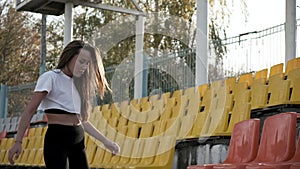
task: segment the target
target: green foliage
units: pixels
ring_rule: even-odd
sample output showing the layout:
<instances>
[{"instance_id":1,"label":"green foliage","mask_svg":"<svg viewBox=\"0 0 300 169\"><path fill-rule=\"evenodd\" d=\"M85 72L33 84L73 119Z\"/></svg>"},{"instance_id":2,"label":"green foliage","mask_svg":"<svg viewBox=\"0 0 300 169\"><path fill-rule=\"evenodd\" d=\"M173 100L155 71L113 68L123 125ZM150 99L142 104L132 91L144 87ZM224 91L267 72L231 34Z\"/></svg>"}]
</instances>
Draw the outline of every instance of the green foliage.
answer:
<instances>
[{"instance_id":1,"label":"green foliage","mask_svg":"<svg viewBox=\"0 0 300 169\"><path fill-rule=\"evenodd\" d=\"M12 5L7 1L2 1L0 4L0 26L0 64L1 70L0 79L0 83L12 86L12 85L16 85L35 81L37 78L39 73L40 49L40 29L36 22L35 18L28 13L24 13L16 12Z\"/></svg>"}]
</instances>

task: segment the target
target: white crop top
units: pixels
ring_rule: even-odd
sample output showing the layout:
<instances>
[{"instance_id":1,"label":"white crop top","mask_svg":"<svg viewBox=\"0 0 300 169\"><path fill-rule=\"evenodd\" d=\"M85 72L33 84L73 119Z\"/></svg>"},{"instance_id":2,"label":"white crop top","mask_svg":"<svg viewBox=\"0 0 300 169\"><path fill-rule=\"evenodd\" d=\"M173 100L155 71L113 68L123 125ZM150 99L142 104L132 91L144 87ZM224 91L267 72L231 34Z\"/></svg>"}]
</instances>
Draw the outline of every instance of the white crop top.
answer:
<instances>
[{"instance_id":1,"label":"white crop top","mask_svg":"<svg viewBox=\"0 0 300 169\"><path fill-rule=\"evenodd\" d=\"M38 110L42 110L43 111L49 109L58 109L63 110L67 112L73 113L80 114L81 103L80 96L73 82L73 78L70 77L65 74L59 69L54 69L56 70L49 71L42 74L39 78L36 85L34 92L39 92L46 91L48 92L46 96L39 105Z\"/></svg>"}]
</instances>

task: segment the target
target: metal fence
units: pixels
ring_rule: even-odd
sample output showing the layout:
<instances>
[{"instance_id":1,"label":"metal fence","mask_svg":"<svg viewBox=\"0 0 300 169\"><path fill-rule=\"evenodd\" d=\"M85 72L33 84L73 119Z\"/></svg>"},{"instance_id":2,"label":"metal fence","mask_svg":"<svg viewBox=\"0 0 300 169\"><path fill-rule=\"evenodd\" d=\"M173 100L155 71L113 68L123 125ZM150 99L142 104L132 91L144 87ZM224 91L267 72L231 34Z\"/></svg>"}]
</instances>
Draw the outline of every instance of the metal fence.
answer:
<instances>
[{"instance_id":1,"label":"metal fence","mask_svg":"<svg viewBox=\"0 0 300 169\"><path fill-rule=\"evenodd\" d=\"M254 72L262 69L269 68L273 65L280 63L284 63L285 59L285 40L284 23L264 30L246 33L233 37L225 39L221 42L226 46L226 53L220 65L215 65L215 57L214 53L210 51L208 55L209 73L209 82L215 79L213 71L218 71L219 78L224 78L237 75L248 72ZM144 65L147 69L143 70L146 89L144 95L148 96L153 94L169 92L179 89L183 89L189 87L194 86L195 64L195 49L187 49L176 53L172 53L154 58L149 58L144 55ZM134 69L132 60L116 67L111 67L106 69L106 74L109 81L114 92L113 94L107 94L104 100L98 103L101 104L133 99L133 91ZM33 90L35 83L18 86L8 87L8 108L9 116L13 116L20 115L24 108L26 101L28 101ZM299 27L300 23L298 19L297 24L297 41L300 42L300 31ZM298 43L296 52L298 57L300 54L300 43Z\"/></svg>"}]
</instances>

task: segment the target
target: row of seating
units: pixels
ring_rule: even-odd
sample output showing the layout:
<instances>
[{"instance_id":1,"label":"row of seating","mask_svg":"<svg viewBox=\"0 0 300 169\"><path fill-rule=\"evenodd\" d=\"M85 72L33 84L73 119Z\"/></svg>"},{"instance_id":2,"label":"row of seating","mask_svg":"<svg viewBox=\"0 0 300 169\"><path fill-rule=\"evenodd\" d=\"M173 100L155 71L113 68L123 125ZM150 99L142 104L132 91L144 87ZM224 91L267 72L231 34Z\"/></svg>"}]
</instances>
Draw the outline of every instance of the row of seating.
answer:
<instances>
[{"instance_id":1,"label":"row of seating","mask_svg":"<svg viewBox=\"0 0 300 169\"><path fill-rule=\"evenodd\" d=\"M45 133L47 129L47 126L41 127L43 126L39 127L32 127L27 130L23 139L22 150L23 148L23 150L18 159L15 161L17 166L45 166L43 156L43 146ZM0 164L7 165L9 165L8 156L8 151L12 146L15 140L12 136L11 138L2 138L0 144Z\"/></svg>"},{"instance_id":2,"label":"row of seating","mask_svg":"<svg viewBox=\"0 0 300 169\"><path fill-rule=\"evenodd\" d=\"M265 119L262 132L260 137L260 119L251 119L238 122L234 127L229 146L227 157L224 162L217 164L191 165L186 168L188 169L252 169L295 169L300 167L300 132L298 139L298 144L296 147L296 134L297 114L293 112L288 112L286 113L282 113L271 116Z\"/></svg>"},{"instance_id":3,"label":"row of seating","mask_svg":"<svg viewBox=\"0 0 300 169\"><path fill-rule=\"evenodd\" d=\"M16 116L14 117L0 118L0 133L3 132L9 132L13 133L17 131L17 128L20 120L20 116ZM46 123L47 121L46 117L44 113L38 113L34 114L31 120L31 125L33 125L41 123Z\"/></svg>"},{"instance_id":4,"label":"row of seating","mask_svg":"<svg viewBox=\"0 0 300 169\"><path fill-rule=\"evenodd\" d=\"M283 64L273 65L268 76L268 68L257 72L253 75L252 73L217 81L199 86L160 95L155 95L139 99L135 99L118 103L114 103L95 107L91 114L90 121L105 135L111 139L119 143L121 147L121 154L117 156L111 157L111 153L106 151L102 144L89 136L86 137L87 152L90 165L94 168L113 168L111 166L144 168L147 166L158 168L171 168L176 140L195 138L208 138L212 136L230 136L236 123L241 121L251 119L251 111L277 105L288 104L296 104L300 99L296 94L298 83L299 59L290 60L284 73L283 70ZM37 154L41 153L42 149L40 143L43 139L44 133L40 132L35 136L30 135L31 131L27 135L30 145L26 143L18 165L44 165L42 160L33 158ZM6 142L5 148L1 148L0 163L7 164L5 151L9 147L10 137L7 141L1 140L0 146ZM278 91L275 84L279 85L281 90ZM30 128L30 131L36 129ZM46 120L43 116L42 120Z\"/></svg>"}]
</instances>

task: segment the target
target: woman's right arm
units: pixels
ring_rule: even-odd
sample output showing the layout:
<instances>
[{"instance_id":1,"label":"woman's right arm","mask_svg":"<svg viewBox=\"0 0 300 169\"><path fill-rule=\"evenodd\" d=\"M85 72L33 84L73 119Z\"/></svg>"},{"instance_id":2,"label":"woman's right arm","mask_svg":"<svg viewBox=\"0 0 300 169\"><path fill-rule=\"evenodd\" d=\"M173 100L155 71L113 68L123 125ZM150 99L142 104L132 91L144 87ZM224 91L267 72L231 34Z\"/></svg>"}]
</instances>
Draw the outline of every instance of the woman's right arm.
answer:
<instances>
[{"instance_id":1,"label":"woman's right arm","mask_svg":"<svg viewBox=\"0 0 300 169\"><path fill-rule=\"evenodd\" d=\"M30 123L31 119L33 115L36 111L43 98L47 95L47 92L45 91L43 92L34 92L29 103L26 107L23 113L22 113L20 121L18 125L17 136L16 134L15 142L11 149L10 149L8 153L9 153L8 157L11 164L14 164L14 160L16 160L19 156L22 150L22 140L25 132Z\"/></svg>"}]
</instances>

